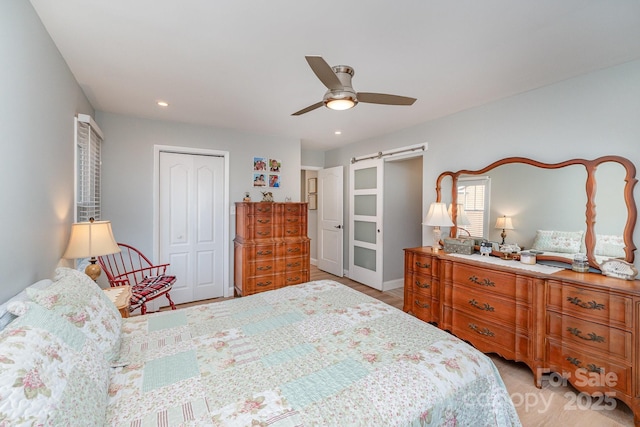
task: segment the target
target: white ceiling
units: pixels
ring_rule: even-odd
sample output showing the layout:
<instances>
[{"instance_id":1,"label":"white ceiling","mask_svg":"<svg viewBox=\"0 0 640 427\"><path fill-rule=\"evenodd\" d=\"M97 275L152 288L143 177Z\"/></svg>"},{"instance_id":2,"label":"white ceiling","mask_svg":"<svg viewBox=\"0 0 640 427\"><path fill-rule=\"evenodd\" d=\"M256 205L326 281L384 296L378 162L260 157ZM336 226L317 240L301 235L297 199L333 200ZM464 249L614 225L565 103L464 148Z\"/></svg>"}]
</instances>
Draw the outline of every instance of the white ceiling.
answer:
<instances>
[{"instance_id":1,"label":"white ceiling","mask_svg":"<svg viewBox=\"0 0 640 427\"><path fill-rule=\"evenodd\" d=\"M64 0L30 0L95 110L149 118L185 122L300 139L304 149L325 150L410 126L591 71L640 58L640 1L636 0L364 0L328 0L316 1L286 0ZM296 118L290 114L321 100L326 89L309 68L304 55L321 55L330 65L347 64L355 69L353 84L355 91L388 93L418 98L413 106L390 106L363 104L342 112L321 108ZM171 106L162 110L155 101L166 100Z\"/></svg>"}]
</instances>

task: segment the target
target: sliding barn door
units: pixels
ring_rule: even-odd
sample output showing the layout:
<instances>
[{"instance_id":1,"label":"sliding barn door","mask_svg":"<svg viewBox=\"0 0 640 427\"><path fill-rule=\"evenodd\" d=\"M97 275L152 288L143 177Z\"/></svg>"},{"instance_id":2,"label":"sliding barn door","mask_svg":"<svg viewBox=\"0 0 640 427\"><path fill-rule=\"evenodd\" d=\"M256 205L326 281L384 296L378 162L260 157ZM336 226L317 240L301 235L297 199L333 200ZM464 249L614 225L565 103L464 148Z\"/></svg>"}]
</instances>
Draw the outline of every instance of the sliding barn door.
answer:
<instances>
[{"instance_id":1,"label":"sliding barn door","mask_svg":"<svg viewBox=\"0 0 640 427\"><path fill-rule=\"evenodd\" d=\"M382 291L382 269L383 235L382 231L383 185L383 160L377 159L354 162L350 167L350 205L349 238L349 278Z\"/></svg>"}]
</instances>

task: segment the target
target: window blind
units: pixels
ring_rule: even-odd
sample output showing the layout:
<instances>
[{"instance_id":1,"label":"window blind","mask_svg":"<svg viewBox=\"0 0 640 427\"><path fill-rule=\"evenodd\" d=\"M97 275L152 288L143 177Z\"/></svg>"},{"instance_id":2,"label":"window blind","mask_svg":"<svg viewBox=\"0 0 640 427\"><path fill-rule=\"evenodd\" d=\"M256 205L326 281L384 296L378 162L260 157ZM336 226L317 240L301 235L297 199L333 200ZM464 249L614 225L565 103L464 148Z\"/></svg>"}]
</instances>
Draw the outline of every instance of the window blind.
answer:
<instances>
[{"instance_id":1,"label":"window blind","mask_svg":"<svg viewBox=\"0 0 640 427\"><path fill-rule=\"evenodd\" d=\"M92 218L99 220L101 216L101 147L103 140L103 135L100 129L90 116L79 114L76 120L76 222L85 222Z\"/></svg>"}]
</instances>

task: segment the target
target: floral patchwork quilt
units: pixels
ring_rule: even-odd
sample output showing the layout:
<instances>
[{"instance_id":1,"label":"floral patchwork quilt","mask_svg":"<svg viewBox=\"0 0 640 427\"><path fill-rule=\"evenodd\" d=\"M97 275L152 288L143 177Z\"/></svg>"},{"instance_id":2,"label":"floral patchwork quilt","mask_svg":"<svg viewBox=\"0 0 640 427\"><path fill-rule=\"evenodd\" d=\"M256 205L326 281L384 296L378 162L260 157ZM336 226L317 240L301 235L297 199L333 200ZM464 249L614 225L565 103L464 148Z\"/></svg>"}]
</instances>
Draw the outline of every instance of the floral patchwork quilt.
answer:
<instances>
[{"instance_id":1,"label":"floral patchwork quilt","mask_svg":"<svg viewBox=\"0 0 640 427\"><path fill-rule=\"evenodd\" d=\"M201 306L123 319L120 353L111 370L106 424L117 426L323 426L520 426L516 412L497 370L489 358L462 341L397 309L336 282L323 280Z\"/></svg>"}]
</instances>

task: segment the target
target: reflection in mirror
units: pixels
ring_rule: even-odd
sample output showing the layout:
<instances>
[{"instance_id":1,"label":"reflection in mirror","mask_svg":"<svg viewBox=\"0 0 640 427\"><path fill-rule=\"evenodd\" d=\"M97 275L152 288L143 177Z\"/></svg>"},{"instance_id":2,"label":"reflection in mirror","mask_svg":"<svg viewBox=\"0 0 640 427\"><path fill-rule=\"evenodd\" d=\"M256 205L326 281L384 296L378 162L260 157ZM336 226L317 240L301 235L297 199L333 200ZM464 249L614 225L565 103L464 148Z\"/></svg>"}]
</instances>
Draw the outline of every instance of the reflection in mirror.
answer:
<instances>
[{"instance_id":1,"label":"reflection in mirror","mask_svg":"<svg viewBox=\"0 0 640 427\"><path fill-rule=\"evenodd\" d=\"M625 223L627 219L624 192L625 169L621 164L613 162L604 162L597 167L595 174L597 185L595 197L595 203L597 214L595 225L595 249L594 254L598 262L608 258L625 258L625 244L623 238Z\"/></svg>"},{"instance_id":2,"label":"reflection in mirror","mask_svg":"<svg viewBox=\"0 0 640 427\"><path fill-rule=\"evenodd\" d=\"M546 253L537 256L542 260L553 260L570 263L575 253L586 253L591 266L597 268L600 262L608 258L620 258L633 263L635 246L632 239L637 213L635 202L633 198L633 188L636 182L634 165L627 159L616 156L607 156L592 160L575 159L553 164L544 163L525 158L508 158L500 160L482 169L474 171L443 172L438 178L436 187L437 199L450 205L452 218L458 218L456 205L462 204L465 214L472 224L461 227L471 235L500 243L502 229L495 229L496 219L503 216L512 217L513 230L508 231L506 243L515 244L523 248L540 250ZM453 227L449 235L466 235ZM484 200L479 195L478 185L484 185Z\"/></svg>"}]
</instances>

